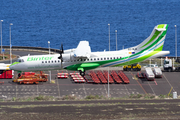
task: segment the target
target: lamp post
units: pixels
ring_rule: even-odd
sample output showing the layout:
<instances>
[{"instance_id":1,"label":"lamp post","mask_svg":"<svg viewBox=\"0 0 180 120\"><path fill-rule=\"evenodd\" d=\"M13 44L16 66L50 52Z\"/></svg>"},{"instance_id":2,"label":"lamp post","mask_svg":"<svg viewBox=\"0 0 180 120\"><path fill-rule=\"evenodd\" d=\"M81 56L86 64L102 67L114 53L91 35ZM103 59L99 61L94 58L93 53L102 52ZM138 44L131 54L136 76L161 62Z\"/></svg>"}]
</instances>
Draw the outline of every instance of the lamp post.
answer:
<instances>
[{"instance_id":1,"label":"lamp post","mask_svg":"<svg viewBox=\"0 0 180 120\"><path fill-rule=\"evenodd\" d=\"M2 53L2 24L3 20L1 20L1 55ZM4 60L4 56L3 54L3 58Z\"/></svg>"},{"instance_id":2,"label":"lamp post","mask_svg":"<svg viewBox=\"0 0 180 120\"><path fill-rule=\"evenodd\" d=\"M49 53L50 56L50 41L48 41Z\"/></svg>"},{"instance_id":3,"label":"lamp post","mask_svg":"<svg viewBox=\"0 0 180 120\"><path fill-rule=\"evenodd\" d=\"M110 24L108 24L109 28L109 52L110 50Z\"/></svg>"},{"instance_id":4,"label":"lamp post","mask_svg":"<svg viewBox=\"0 0 180 120\"><path fill-rule=\"evenodd\" d=\"M109 99L110 95L109 96L110 92L109 88L110 90L109 85L109 66L108 69L108 97Z\"/></svg>"},{"instance_id":5,"label":"lamp post","mask_svg":"<svg viewBox=\"0 0 180 120\"><path fill-rule=\"evenodd\" d=\"M50 41L48 41L49 53L50 56ZM49 71L49 72L50 84L51 82L51 71Z\"/></svg>"},{"instance_id":6,"label":"lamp post","mask_svg":"<svg viewBox=\"0 0 180 120\"><path fill-rule=\"evenodd\" d=\"M12 64L11 51L11 46L12 48L11 41L11 25L13 25L13 23L10 23L9 27L10 33L10 64Z\"/></svg>"},{"instance_id":7,"label":"lamp post","mask_svg":"<svg viewBox=\"0 0 180 120\"><path fill-rule=\"evenodd\" d=\"M176 61L177 59L177 26L175 24L175 49Z\"/></svg>"},{"instance_id":8,"label":"lamp post","mask_svg":"<svg viewBox=\"0 0 180 120\"><path fill-rule=\"evenodd\" d=\"M116 52L117 50L117 30L115 30L116 36Z\"/></svg>"}]
</instances>

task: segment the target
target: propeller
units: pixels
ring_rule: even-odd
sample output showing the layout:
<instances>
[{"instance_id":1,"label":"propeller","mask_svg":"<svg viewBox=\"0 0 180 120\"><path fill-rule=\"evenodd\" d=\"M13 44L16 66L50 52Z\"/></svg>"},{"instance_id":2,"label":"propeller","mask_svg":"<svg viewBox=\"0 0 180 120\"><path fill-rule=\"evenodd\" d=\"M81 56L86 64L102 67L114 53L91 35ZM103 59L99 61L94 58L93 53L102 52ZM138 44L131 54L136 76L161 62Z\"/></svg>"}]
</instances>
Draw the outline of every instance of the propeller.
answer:
<instances>
[{"instance_id":1,"label":"propeller","mask_svg":"<svg viewBox=\"0 0 180 120\"><path fill-rule=\"evenodd\" d=\"M59 54L60 52L60 56L57 58L61 60L61 70L62 68L62 64L63 60L62 55L64 52L63 48L63 44L61 44L60 50Z\"/></svg>"}]
</instances>

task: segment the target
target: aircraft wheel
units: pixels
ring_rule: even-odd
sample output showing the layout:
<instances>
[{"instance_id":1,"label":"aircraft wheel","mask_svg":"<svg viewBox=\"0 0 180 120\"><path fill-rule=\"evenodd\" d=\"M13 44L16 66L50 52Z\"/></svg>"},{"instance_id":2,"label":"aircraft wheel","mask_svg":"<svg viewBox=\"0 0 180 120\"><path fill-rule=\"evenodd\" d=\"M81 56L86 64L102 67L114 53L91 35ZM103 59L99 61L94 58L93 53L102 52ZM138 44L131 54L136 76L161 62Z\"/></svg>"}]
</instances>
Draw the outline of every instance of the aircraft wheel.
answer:
<instances>
[{"instance_id":1,"label":"aircraft wheel","mask_svg":"<svg viewBox=\"0 0 180 120\"><path fill-rule=\"evenodd\" d=\"M83 76L85 75L85 70L83 73L80 69L80 75Z\"/></svg>"}]
</instances>

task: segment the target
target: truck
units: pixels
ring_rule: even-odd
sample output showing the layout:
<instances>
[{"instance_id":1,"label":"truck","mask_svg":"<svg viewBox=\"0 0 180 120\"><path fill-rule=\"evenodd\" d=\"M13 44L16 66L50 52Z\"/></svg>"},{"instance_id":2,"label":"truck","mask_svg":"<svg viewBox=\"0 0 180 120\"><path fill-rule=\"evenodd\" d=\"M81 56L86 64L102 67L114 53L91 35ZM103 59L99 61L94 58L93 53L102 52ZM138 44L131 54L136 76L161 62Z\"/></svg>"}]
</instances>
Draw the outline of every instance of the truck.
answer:
<instances>
[{"instance_id":1,"label":"truck","mask_svg":"<svg viewBox=\"0 0 180 120\"><path fill-rule=\"evenodd\" d=\"M180 71L180 66L174 67L173 63L171 59L166 57L164 61L163 67L164 69L164 71L172 72L173 71ZM180 63L180 62L177 58L176 62Z\"/></svg>"},{"instance_id":2,"label":"truck","mask_svg":"<svg viewBox=\"0 0 180 120\"><path fill-rule=\"evenodd\" d=\"M132 71L130 70L137 71L141 71L141 65L140 65L137 63L129 65L127 65L123 66L123 70L126 71Z\"/></svg>"}]
</instances>

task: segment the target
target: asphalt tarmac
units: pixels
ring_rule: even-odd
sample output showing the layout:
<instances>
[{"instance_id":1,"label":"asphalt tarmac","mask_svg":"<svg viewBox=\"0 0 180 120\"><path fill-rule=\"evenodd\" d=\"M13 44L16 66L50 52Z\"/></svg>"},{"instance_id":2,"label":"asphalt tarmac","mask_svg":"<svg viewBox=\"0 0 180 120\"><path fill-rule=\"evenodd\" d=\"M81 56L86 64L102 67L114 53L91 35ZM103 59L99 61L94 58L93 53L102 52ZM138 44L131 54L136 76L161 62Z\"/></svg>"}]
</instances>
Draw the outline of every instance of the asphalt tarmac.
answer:
<instances>
[{"instance_id":1,"label":"asphalt tarmac","mask_svg":"<svg viewBox=\"0 0 180 120\"><path fill-rule=\"evenodd\" d=\"M78 101L50 101L28 102L0 102L1 106L0 107L0 116L1 120L56 120L109 120L179 120L180 116L180 112L179 108L180 104L180 99L175 99L177 100L112 100Z\"/></svg>"}]
</instances>

